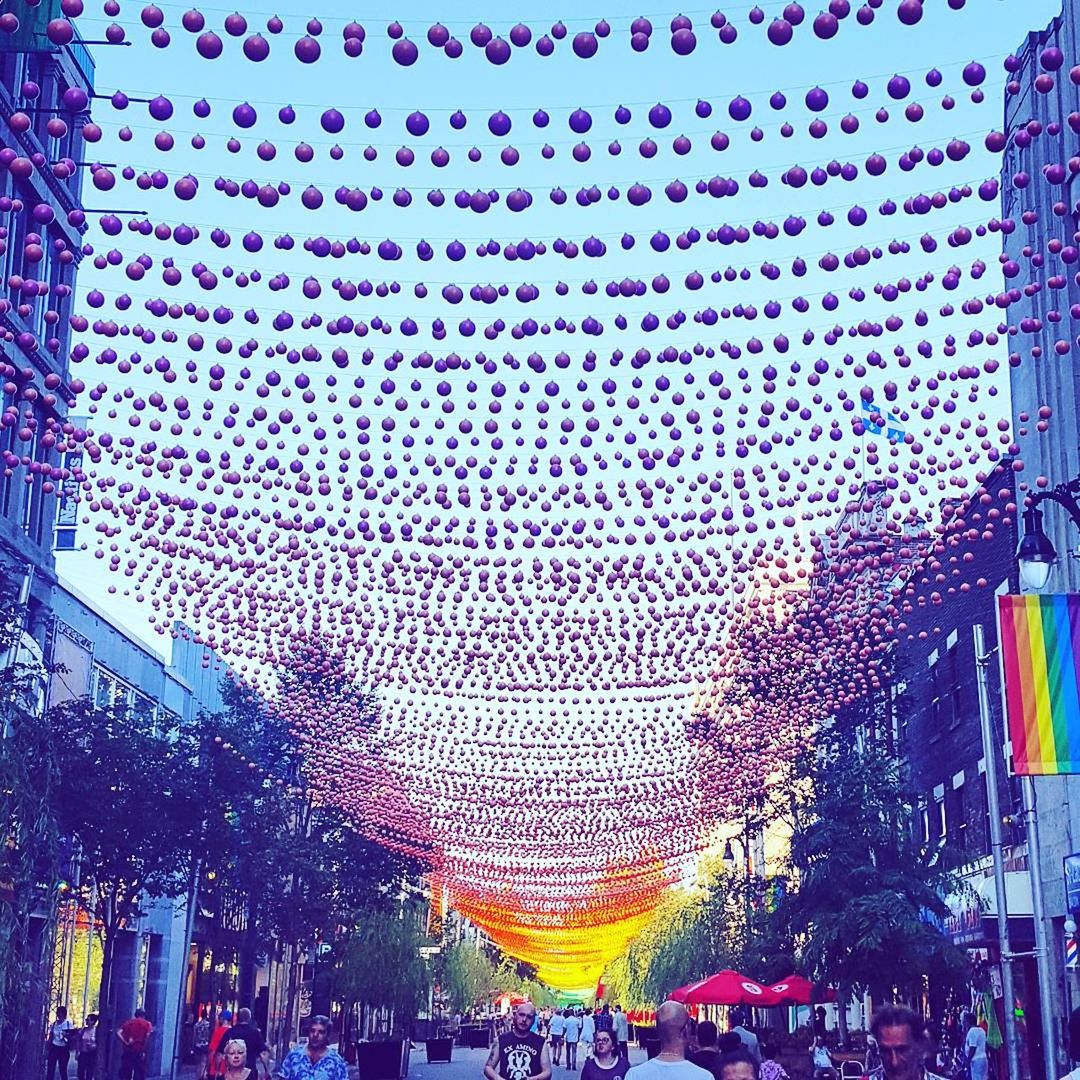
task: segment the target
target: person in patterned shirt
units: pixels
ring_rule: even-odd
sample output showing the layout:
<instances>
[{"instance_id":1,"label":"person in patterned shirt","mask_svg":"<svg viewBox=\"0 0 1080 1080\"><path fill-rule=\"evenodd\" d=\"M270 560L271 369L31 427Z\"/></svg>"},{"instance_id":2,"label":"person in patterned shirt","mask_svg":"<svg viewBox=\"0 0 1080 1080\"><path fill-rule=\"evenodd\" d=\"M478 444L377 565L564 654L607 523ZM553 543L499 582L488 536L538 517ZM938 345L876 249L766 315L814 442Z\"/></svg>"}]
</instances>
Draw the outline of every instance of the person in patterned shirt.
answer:
<instances>
[{"instance_id":1,"label":"person in patterned shirt","mask_svg":"<svg viewBox=\"0 0 1080 1080\"><path fill-rule=\"evenodd\" d=\"M310 1018L307 1045L294 1048L285 1057L274 1074L280 1080L348 1080L348 1071L344 1059L334 1050L329 1047L331 1023L327 1016L317 1015Z\"/></svg>"}]
</instances>

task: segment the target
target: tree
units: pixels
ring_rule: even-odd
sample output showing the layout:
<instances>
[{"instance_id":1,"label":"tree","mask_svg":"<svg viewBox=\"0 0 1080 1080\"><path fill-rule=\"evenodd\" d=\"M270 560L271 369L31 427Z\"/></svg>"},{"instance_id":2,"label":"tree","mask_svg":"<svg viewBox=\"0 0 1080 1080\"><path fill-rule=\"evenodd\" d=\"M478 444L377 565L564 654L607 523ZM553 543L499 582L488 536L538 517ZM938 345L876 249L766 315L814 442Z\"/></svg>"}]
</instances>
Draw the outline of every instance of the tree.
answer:
<instances>
[{"instance_id":1,"label":"tree","mask_svg":"<svg viewBox=\"0 0 1080 1080\"><path fill-rule=\"evenodd\" d=\"M798 940L803 968L812 976L837 987L839 1003L846 1004L854 993L870 992L880 1000L888 999L933 971L952 977L965 969L965 955L942 933L941 922L948 912L944 897L962 887L943 851L920 843L913 827L914 800L905 788L896 759L887 753L877 736L860 734L847 725L838 724L821 731L814 747L797 764L795 782L789 789L793 831L789 861L799 887L782 899L778 914Z\"/></svg>"},{"instance_id":2,"label":"tree","mask_svg":"<svg viewBox=\"0 0 1080 1080\"><path fill-rule=\"evenodd\" d=\"M248 908L248 952L276 944L280 955L290 962L285 1012L276 1031L268 1033L283 1047L294 1027L299 993L299 971L292 957L320 946L338 948L337 927L349 927L356 912L390 911L398 899L401 883L419 874L419 863L363 836L346 814L317 800L307 783L307 763L287 720L285 702L315 695L325 701L345 696L369 715L375 706L369 696L351 685L337 666L326 667L312 649L305 646L282 679L278 701L266 702L234 683L225 683L225 712L201 718L201 784L206 817L203 864L213 872L216 891L230 889L242 897Z\"/></svg>"},{"instance_id":3,"label":"tree","mask_svg":"<svg viewBox=\"0 0 1080 1080\"><path fill-rule=\"evenodd\" d=\"M760 949L758 932L764 930L768 914L763 907L758 915L753 905L762 901L764 893L753 899L749 892L754 883L741 881L718 862L705 862L699 870L699 879L693 888L671 893L662 901L643 931L634 938L626 952L609 965L605 974L606 996L631 1009L654 1009L672 990L728 967L755 973L761 970L749 954L752 947ZM782 952L775 934L769 937L769 956L773 963ZM747 927L748 912L753 922Z\"/></svg>"},{"instance_id":4,"label":"tree","mask_svg":"<svg viewBox=\"0 0 1080 1080\"><path fill-rule=\"evenodd\" d=\"M83 871L79 896L91 919L103 929L103 963L99 996L102 1031L116 1020L112 981L117 937L139 915L145 898L176 897L185 892L201 836L202 810L197 782L198 746L190 730L159 731L151 718L120 709L102 710L83 699L62 704L47 713L43 725L54 748L62 782L55 786L51 800L60 832L74 841L81 852ZM98 1065L99 1075L104 1075L113 1041L108 1039Z\"/></svg>"},{"instance_id":5,"label":"tree","mask_svg":"<svg viewBox=\"0 0 1080 1080\"><path fill-rule=\"evenodd\" d=\"M449 1008L453 1011L468 1012L479 1004L489 1002L496 989L496 968L487 952L466 941L461 941L452 946L443 953L442 987L447 997Z\"/></svg>"},{"instance_id":6,"label":"tree","mask_svg":"<svg viewBox=\"0 0 1080 1080\"><path fill-rule=\"evenodd\" d=\"M60 776L55 747L40 719L38 701L42 670L20 653L26 612L10 591L0 593L0 1079L11 1080L32 1068L20 1055L31 1045L39 1046L36 1003L45 998L53 923L59 891L54 886L66 877L66 867L60 865L71 851L62 844L52 805ZM42 917L43 930L35 935L33 927L34 916Z\"/></svg>"},{"instance_id":7,"label":"tree","mask_svg":"<svg viewBox=\"0 0 1080 1080\"><path fill-rule=\"evenodd\" d=\"M385 1010L390 1014L392 1033L407 1036L420 1009L426 1004L430 981L429 969L418 951L425 940L422 930L423 923L418 904L403 900L390 910L377 908L357 913L349 929L335 949L338 958L334 973L334 994L343 1003L346 1016L350 1015L356 1005Z\"/></svg>"}]
</instances>

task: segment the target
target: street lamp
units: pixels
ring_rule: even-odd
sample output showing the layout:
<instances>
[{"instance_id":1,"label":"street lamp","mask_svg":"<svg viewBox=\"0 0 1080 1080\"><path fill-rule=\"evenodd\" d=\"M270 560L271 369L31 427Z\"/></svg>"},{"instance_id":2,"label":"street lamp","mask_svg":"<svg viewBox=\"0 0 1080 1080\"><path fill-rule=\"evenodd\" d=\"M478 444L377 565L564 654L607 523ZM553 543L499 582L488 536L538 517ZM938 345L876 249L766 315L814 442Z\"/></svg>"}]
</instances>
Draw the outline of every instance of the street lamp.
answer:
<instances>
[{"instance_id":1,"label":"street lamp","mask_svg":"<svg viewBox=\"0 0 1080 1080\"><path fill-rule=\"evenodd\" d=\"M1047 1076L1052 1076L1057 1068L1054 1019L1051 1002L1050 945L1045 922L1045 909L1041 878L1041 857L1034 777L1025 775L1020 777L1024 819L1027 836L1029 869L1032 889L1032 909L1036 940L1035 953L1040 995L1040 1016L1043 1033L1044 1066ZM1080 475L1069 481L1029 496L1023 515L1024 533L1016 552L1021 580L1028 589L1038 593L1047 585L1057 555L1053 545L1043 528L1043 514L1039 507L1044 501L1052 501L1063 507L1073 523L1080 530Z\"/></svg>"},{"instance_id":2,"label":"street lamp","mask_svg":"<svg viewBox=\"0 0 1080 1080\"><path fill-rule=\"evenodd\" d=\"M1080 529L1080 502L1076 499L1080 491L1080 476L1048 490L1040 491L1029 497L1023 515L1023 536L1017 548L1016 555L1022 582L1029 590L1039 592L1046 586L1057 554L1053 545L1043 528L1043 512L1038 508L1041 503L1048 500L1057 503L1064 508L1075 525Z\"/></svg>"}]
</instances>

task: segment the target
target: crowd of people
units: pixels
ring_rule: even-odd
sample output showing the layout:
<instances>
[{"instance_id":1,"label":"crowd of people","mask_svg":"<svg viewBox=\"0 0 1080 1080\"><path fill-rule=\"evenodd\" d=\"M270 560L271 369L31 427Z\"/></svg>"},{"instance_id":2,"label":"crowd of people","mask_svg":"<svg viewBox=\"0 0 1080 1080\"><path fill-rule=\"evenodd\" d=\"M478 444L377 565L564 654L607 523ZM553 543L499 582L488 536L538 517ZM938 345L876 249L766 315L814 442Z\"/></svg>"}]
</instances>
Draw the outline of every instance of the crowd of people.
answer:
<instances>
[{"instance_id":1,"label":"crowd of people","mask_svg":"<svg viewBox=\"0 0 1080 1080\"><path fill-rule=\"evenodd\" d=\"M212 1025L205 1009L192 1026L197 1080L349 1080L346 1062L330 1044L331 1020L318 1014L309 1018L307 1043L294 1048L274 1067L268 1045L249 1008L239 1008L235 1015L228 1008L221 1011ZM97 1054L98 1016L90 1013L82 1027L73 1025L64 1006L58 1008L46 1036L46 1080L70 1080L69 1069L72 1053L77 1057L77 1080L94 1080ZM121 1046L119 1080L147 1080L148 1050L155 1029L140 1008L115 1031Z\"/></svg>"},{"instance_id":2,"label":"crowd of people","mask_svg":"<svg viewBox=\"0 0 1080 1080\"><path fill-rule=\"evenodd\" d=\"M576 1071L581 1050L582 1080L788 1080L785 1069L767 1056L759 1040L738 1011L732 1013L730 1030L721 1035L712 1020L694 1023L684 1005L668 1000L655 1013L656 1052L642 1063L631 1065L625 1027L621 1035L616 1019L622 1010L553 1010L540 1014L530 1001L517 1005L511 1013L509 1030L500 1033L491 1046L484 1070L484 1080L550 1080L556 1065ZM929 1046L924 1020L913 1011L897 1004L880 1008L871 1019L864 1075L879 1080L943 1080L928 1063ZM986 1080L984 1039L970 1033L978 1027L971 1018L963 1046L969 1080ZM835 1080L838 1070L819 1033L814 1033L809 1063L814 1080Z\"/></svg>"}]
</instances>

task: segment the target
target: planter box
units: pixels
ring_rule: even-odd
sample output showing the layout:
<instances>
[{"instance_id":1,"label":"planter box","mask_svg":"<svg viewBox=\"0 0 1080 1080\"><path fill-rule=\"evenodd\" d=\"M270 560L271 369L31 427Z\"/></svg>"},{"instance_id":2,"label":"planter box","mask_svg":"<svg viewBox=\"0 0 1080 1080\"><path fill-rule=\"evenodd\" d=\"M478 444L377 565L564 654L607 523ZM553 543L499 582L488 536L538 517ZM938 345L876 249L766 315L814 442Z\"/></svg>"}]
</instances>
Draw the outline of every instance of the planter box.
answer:
<instances>
[{"instance_id":1,"label":"planter box","mask_svg":"<svg viewBox=\"0 0 1080 1080\"><path fill-rule=\"evenodd\" d=\"M407 1074L408 1048L409 1044L407 1040L396 1039L390 1040L358 1043L356 1047L356 1061L359 1080L402 1080Z\"/></svg>"},{"instance_id":2,"label":"planter box","mask_svg":"<svg viewBox=\"0 0 1080 1080\"><path fill-rule=\"evenodd\" d=\"M489 1025L482 1025L471 1024L462 1026L458 1035L458 1044L470 1048L485 1048L489 1046L491 1038Z\"/></svg>"},{"instance_id":3,"label":"planter box","mask_svg":"<svg viewBox=\"0 0 1080 1080\"><path fill-rule=\"evenodd\" d=\"M427 1063L444 1062L450 1063L452 1056L453 1039L448 1037L427 1039L425 1043L426 1053Z\"/></svg>"}]
</instances>

